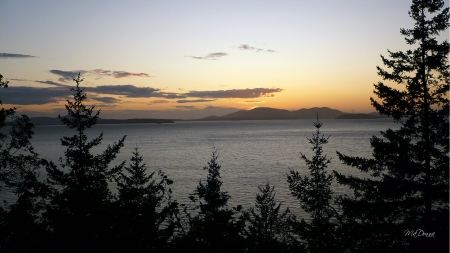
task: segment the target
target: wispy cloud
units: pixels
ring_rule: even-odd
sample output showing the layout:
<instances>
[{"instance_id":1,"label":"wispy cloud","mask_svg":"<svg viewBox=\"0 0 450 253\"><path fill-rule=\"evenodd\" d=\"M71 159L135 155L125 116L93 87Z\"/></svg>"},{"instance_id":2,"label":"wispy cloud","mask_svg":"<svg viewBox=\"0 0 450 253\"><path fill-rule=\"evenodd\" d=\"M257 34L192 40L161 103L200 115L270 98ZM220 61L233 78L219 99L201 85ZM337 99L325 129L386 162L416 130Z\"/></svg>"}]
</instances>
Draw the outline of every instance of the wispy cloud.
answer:
<instances>
[{"instance_id":1,"label":"wispy cloud","mask_svg":"<svg viewBox=\"0 0 450 253\"><path fill-rule=\"evenodd\" d=\"M228 53L222 52L217 52L215 53L211 53L205 56L186 56L184 57L189 57L194 59L211 60L218 60L220 58L228 55Z\"/></svg>"},{"instance_id":2,"label":"wispy cloud","mask_svg":"<svg viewBox=\"0 0 450 253\"><path fill-rule=\"evenodd\" d=\"M161 93L159 97L163 97L169 99L183 99L188 97L182 94L172 93Z\"/></svg>"},{"instance_id":3,"label":"wispy cloud","mask_svg":"<svg viewBox=\"0 0 450 253\"><path fill-rule=\"evenodd\" d=\"M50 70L50 73L60 76L60 77L58 80L61 82L69 82L71 81L78 76L79 73L83 74L87 72L83 70L68 71L58 70Z\"/></svg>"},{"instance_id":4,"label":"wispy cloud","mask_svg":"<svg viewBox=\"0 0 450 253\"><path fill-rule=\"evenodd\" d=\"M36 56L20 54L4 53L0 53L0 58L39 58Z\"/></svg>"},{"instance_id":5,"label":"wispy cloud","mask_svg":"<svg viewBox=\"0 0 450 253\"><path fill-rule=\"evenodd\" d=\"M206 91L191 91L184 94L188 97L211 98L247 98L270 97L275 97L274 93L284 91L280 88L253 88L251 89L236 89L228 90Z\"/></svg>"},{"instance_id":6,"label":"wispy cloud","mask_svg":"<svg viewBox=\"0 0 450 253\"><path fill-rule=\"evenodd\" d=\"M99 101L106 104L112 104L120 102L120 100L112 97L106 97L92 96L92 94L89 98L93 100Z\"/></svg>"},{"instance_id":7,"label":"wispy cloud","mask_svg":"<svg viewBox=\"0 0 450 253\"><path fill-rule=\"evenodd\" d=\"M88 71L87 74L92 74L100 76L111 76L115 78L134 77L132 76L141 77L151 77L149 74L145 73L133 73L125 71L114 71L99 69L94 69L96 70Z\"/></svg>"},{"instance_id":8,"label":"wispy cloud","mask_svg":"<svg viewBox=\"0 0 450 253\"><path fill-rule=\"evenodd\" d=\"M138 98L139 97L155 97L155 95L159 90L159 89L148 87L137 87L133 85L128 84L126 85L108 85L92 87L86 87L86 91L88 92L92 92L104 94L120 95L126 97Z\"/></svg>"},{"instance_id":9,"label":"wispy cloud","mask_svg":"<svg viewBox=\"0 0 450 253\"><path fill-rule=\"evenodd\" d=\"M150 105L153 104L162 104L171 103L171 101L167 100L154 100L149 103Z\"/></svg>"},{"instance_id":10,"label":"wispy cloud","mask_svg":"<svg viewBox=\"0 0 450 253\"><path fill-rule=\"evenodd\" d=\"M72 87L72 86L64 84L62 84L49 80L44 81L42 80L37 80L21 79L16 79L12 78L14 79L8 79L11 81L29 82L41 83L42 84L47 84L59 87Z\"/></svg>"},{"instance_id":11,"label":"wispy cloud","mask_svg":"<svg viewBox=\"0 0 450 253\"><path fill-rule=\"evenodd\" d=\"M255 104L264 103L267 101L241 101L236 103L247 104Z\"/></svg>"},{"instance_id":12,"label":"wispy cloud","mask_svg":"<svg viewBox=\"0 0 450 253\"><path fill-rule=\"evenodd\" d=\"M150 87L139 87L129 84L125 85L107 85L92 87L85 87L87 93L88 92L102 94L118 95L123 97L132 98L146 98L155 97L169 99L183 99L187 97L183 94L168 92L163 92L159 89Z\"/></svg>"},{"instance_id":13,"label":"wispy cloud","mask_svg":"<svg viewBox=\"0 0 450 253\"><path fill-rule=\"evenodd\" d=\"M193 103L204 102L208 102L215 101L215 99L200 99L196 100L178 100L177 103Z\"/></svg>"},{"instance_id":14,"label":"wispy cloud","mask_svg":"<svg viewBox=\"0 0 450 253\"><path fill-rule=\"evenodd\" d=\"M271 49L269 49L257 48L249 45L247 44L241 44L237 46L238 49L243 50L252 51L261 52L265 52L274 53L278 51Z\"/></svg>"},{"instance_id":15,"label":"wispy cloud","mask_svg":"<svg viewBox=\"0 0 450 253\"><path fill-rule=\"evenodd\" d=\"M145 73L135 73L124 71L115 71L99 69L94 69L96 70L76 70L72 71L54 70L50 70L50 73L56 74L56 75L60 76L59 81L62 82L67 82L71 81L75 78L76 78L79 72L83 75L88 76L94 76L98 78L100 78L104 76L109 76L115 78L137 77L151 77L149 74Z\"/></svg>"},{"instance_id":16,"label":"wispy cloud","mask_svg":"<svg viewBox=\"0 0 450 253\"><path fill-rule=\"evenodd\" d=\"M46 81L35 80L32 82L35 82L45 84L53 85L59 87L71 87L71 86L63 84L57 83L53 81L48 80Z\"/></svg>"}]
</instances>

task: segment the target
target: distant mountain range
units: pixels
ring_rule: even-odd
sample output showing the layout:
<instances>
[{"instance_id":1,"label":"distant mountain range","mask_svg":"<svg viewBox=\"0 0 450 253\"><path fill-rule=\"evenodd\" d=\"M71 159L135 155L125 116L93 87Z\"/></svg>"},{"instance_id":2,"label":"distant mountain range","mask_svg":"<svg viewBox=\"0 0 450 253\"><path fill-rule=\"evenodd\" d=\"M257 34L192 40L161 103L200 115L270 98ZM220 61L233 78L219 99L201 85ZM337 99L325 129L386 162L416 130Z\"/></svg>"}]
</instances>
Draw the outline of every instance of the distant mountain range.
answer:
<instances>
[{"instance_id":1,"label":"distant mountain range","mask_svg":"<svg viewBox=\"0 0 450 253\"><path fill-rule=\"evenodd\" d=\"M266 120L289 119L315 119L318 112L319 119L334 119L340 115L345 114L338 110L325 107L319 108L301 109L293 111L264 107L260 107L250 110L242 110L222 116L211 116L197 120L202 121L232 120Z\"/></svg>"},{"instance_id":2,"label":"distant mountain range","mask_svg":"<svg viewBox=\"0 0 450 253\"><path fill-rule=\"evenodd\" d=\"M352 114L343 112L339 110L326 107L319 108L317 107L306 109L305 108L297 110L291 111L283 109L270 108L266 107L259 107L251 110L242 110L222 116L211 116L194 120L197 121L213 121L248 120L272 120L295 119L315 119L318 113L319 119L371 119L388 118L375 112L367 114L357 113ZM125 124L148 123L155 123L159 124L166 123L174 123L174 120L166 119L105 119L99 118L96 124ZM62 125L62 124L59 118L45 117L32 117L30 119L33 124L38 125Z\"/></svg>"},{"instance_id":3,"label":"distant mountain range","mask_svg":"<svg viewBox=\"0 0 450 253\"><path fill-rule=\"evenodd\" d=\"M288 110L264 107L260 107L250 110L242 110L222 116L211 116L199 119L197 121L209 121L232 120L270 120L293 119L315 119L318 114L319 119L371 119L388 118L385 116L383 116L376 112L371 113L367 114L359 113L345 113L339 110L326 107L317 107L306 109L305 108L293 111Z\"/></svg>"}]
</instances>

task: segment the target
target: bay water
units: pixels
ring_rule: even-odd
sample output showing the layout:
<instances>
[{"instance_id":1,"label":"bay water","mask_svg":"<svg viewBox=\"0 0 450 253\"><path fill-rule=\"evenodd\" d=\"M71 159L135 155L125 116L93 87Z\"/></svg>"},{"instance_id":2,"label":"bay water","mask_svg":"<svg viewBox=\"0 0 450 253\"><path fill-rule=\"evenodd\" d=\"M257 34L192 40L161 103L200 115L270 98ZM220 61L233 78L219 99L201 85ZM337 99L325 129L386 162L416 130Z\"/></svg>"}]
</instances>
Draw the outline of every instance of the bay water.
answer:
<instances>
[{"instance_id":1,"label":"bay water","mask_svg":"<svg viewBox=\"0 0 450 253\"><path fill-rule=\"evenodd\" d=\"M129 160L135 147L139 149L149 172L160 170L175 182L172 186L173 196L179 203L189 203L188 198L194 191L200 180L206 182L207 171L203 169L211 157L211 151L214 146L218 151L221 168L222 189L231 195L230 206L242 205L245 209L254 205L258 187L269 183L275 187L277 201L283 202L282 208L288 207L296 214L301 214L298 201L292 196L288 188L287 175L291 169L304 174L308 173L307 167L300 157L301 152L312 158L311 144L307 140L315 131L312 120L271 120L267 121L178 121L172 124L133 124L97 125L86 131L89 139L97 137L102 131L104 135L102 144L93 149L93 153L100 153L108 146L126 135L125 145L112 165ZM369 140L373 136L381 137L380 132L389 128L396 129L400 126L389 119L353 120L331 120L320 120L323 124L321 131L325 137L329 137L329 143L324 146L324 152L331 160L329 171L335 170L347 174L364 177L356 169L346 166L337 158L336 151L352 156L371 157L372 151ZM41 157L51 160L59 164L59 158L64 156L64 148L61 144L61 136L75 136L75 131L63 126L36 126L32 144ZM334 183L333 188L337 194L346 193L349 189ZM11 194L2 193L2 198L12 198ZM41 171L41 179L46 178L45 171Z\"/></svg>"}]
</instances>

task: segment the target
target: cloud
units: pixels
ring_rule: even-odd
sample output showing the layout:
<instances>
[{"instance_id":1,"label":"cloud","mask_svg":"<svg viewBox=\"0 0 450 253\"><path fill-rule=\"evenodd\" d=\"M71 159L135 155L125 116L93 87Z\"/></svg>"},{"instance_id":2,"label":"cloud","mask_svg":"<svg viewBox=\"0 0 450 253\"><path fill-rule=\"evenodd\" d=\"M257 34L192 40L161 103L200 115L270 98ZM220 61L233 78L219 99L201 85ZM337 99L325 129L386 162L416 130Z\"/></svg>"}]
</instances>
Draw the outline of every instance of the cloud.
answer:
<instances>
[{"instance_id":1,"label":"cloud","mask_svg":"<svg viewBox=\"0 0 450 253\"><path fill-rule=\"evenodd\" d=\"M133 77L131 76L144 77L149 77L151 76L145 73L132 73L124 71L113 71L112 74L113 77L116 78Z\"/></svg>"},{"instance_id":2,"label":"cloud","mask_svg":"<svg viewBox=\"0 0 450 253\"><path fill-rule=\"evenodd\" d=\"M170 101L166 100L153 100L153 102L152 100L150 104L149 102L150 106L152 104L159 104L172 103Z\"/></svg>"},{"instance_id":3,"label":"cloud","mask_svg":"<svg viewBox=\"0 0 450 253\"><path fill-rule=\"evenodd\" d=\"M178 100L177 103L189 103L204 102L208 102L215 101L215 99L201 99L197 100Z\"/></svg>"},{"instance_id":4,"label":"cloud","mask_svg":"<svg viewBox=\"0 0 450 253\"><path fill-rule=\"evenodd\" d=\"M120 100L112 97L104 97L92 96L92 94L89 98L93 100L99 101L106 104L111 104L115 103L120 102Z\"/></svg>"},{"instance_id":5,"label":"cloud","mask_svg":"<svg viewBox=\"0 0 450 253\"><path fill-rule=\"evenodd\" d=\"M240 102L236 102L239 103L245 104L256 103L264 103L267 101L242 101Z\"/></svg>"},{"instance_id":6,"label":"cloud","mask_svg":"<svg viewBox=\"0 0 450 253\"><path fill-rule=\"evenodd\" d=\"M3 91L2 92L3 103L7 104L28 105L38 105L57 102L62 100L66 100L71 98L73 94L69 86L67 86L56 83L58 87L52 87L42 88L23 86L11 86ZM176 98L184 98L186 97L172 94L158 93L159 89L148 87L138 87L131 85L106 85L108 86L88 87L84 87L86 92L88 93L88 98L108 104L120 102L120 99L109 96L98 96L104 94L117 95L129 98L167 97ZM50 81L36 81L38 82L50 84L54 85L54 82Z\"/></svg>"},{"instance_id":7,"label":"cloud","mask_svg":"<svg viewBox=\"0 0 450 253\"><path fill-rule=\"evenodd\" d=\"M198 56L186 56L184 57L189 57L195 59L212 60L219 60L217 59L228 55L228 53L222 52L217 52L215 53L211 53L206 56L202 57Z\"/></svg>"},{"instance_id":8,"label":"cloud","mask_svg":"<svg viewBox=\"0 0 450 253\"><path fill-rule=\"evenodd\" d=\"M53 70L50 70L50 73L60 76L60 77L58 80L61 82L69 82L71 81L78 76L79 73L83 74L87 72L83 70L73 71Z\"/></svg>"},{"instance_id":9,"label":"cloud","mask_svg":"<svg viewBox=\"0 0 450 253\"><path fill-rule=\"evenodd\" d=\"M21 79L16 79L12 78L14 79L8 79L12 81L29 82L34 82L38 83L47 84L60 87L72 87L67 85L66 85L54 82L55 81L46 80L48 81L37 80Z\"/></svg>"},{"instance_id":10,"label":"cloud","mask_svg":"<svg viewBox=\"0 0 450 253\"><path fill-rule=\"evenodd\" d=\"M47 81L34 80L33 82L35 82L45 84L53 85L59 87L69 87L67 88L72 87L67 85L66 85L54 82L54 81L47 80Z\"/></svg>"},{"instance_id":11,"label":"cloud","mask_svg":"<svg viewBox=\"0 0 450 253\"><path fill-rule=\"evenodd\" d=\"M160 89L149 87L139 87L129 84L124 85L108 85L92 87L85 87L86 91L91 93L104 94L117 95L129 98L145 98L156 97L170 99L183 99L187 97L182 94L167 92L161 92Z\"/></svg>"},{"instance_id":12,"label":"cloud","mask_svg":"<svg viewBox=\"0 0 450 253\"><path fill-rule=\"evenodd\" d=\"M228 55L227 53L223 52L218 52L216 53L211 53L206 56L208 58L218 58L223 57Z\"/></svg>"},{"instance_id":13,"label":"cloud","mask_svg":"<svg viewBox=\"0 0 450 253\"><path fill-rule=\"evenodd\" d=\"M12 78L8 80L13 81L30 81L32 80L24 79L18 79Z\"/></svg>"},{"instance_id":14,"label":"cloud","mask_svg":"<svg viewBox=\"0 0 450 253\"><path fill-rule=\"evenodd\" d=\"M189 109L190 110L197 109L197 107L195 106L176 106L176 108L183 109Z\"/></svg>"},{"instance_id":15,"label":"cloud","mask_svg":"<svg viewBox=\"0 0 450 253\"><path fill-rule=\"evenodd\" d=\"M138 77L151 77L149 74L145 73L135 73L124 71L115 71L99 69L94 69L96 70L84 70L70 71L54 70L50 70L50 73L52 73L60 76L59 81L63 82L72 81L73 79L77 77L78 73L81 73L82 75L91 76L96 76L97 78L98 79L104 76L110 76L114 78Z\"/></svg>"},{"instance_id":16,"label":"cloud","mask_svg":"<svg viewBox=\"0 0 450 253\"><path fill-rule=\"evenodd\" d=\"M94 69L96 70L86 71L87 75L95 75L99 77L99 78L102 76L110 76L114 78L119 78L132 77L136 76L137 77L151 77L149 74L145 73L135 73L124 71L114 71L99 69Z\"/></svg>"},{"instance_id":17,"label":"cloud","mask_svg":"<svg viewBox=\"0 0 450 253\"><path fill-rule=\"evenodd\" d=\"M228 90L206 91L191 91L184 94L188 97L211 98L247 98L270 97L274 97L274 93L284 91L280 88L253 88L251 89L236 89Z\"/></svg>"},{"instance_id":18,"label":"cloud","mask_svg":"<svg viewBox=\"0 0 450 253\"><path fill-rule=\"evenodd\" d=\"M39 105L58 102L69 98L73 94L69 89L53 88L40 88L21 86L10 86L2 92L2 102L5 104L30 105Z\"/></svg>"},{"instance_id":19,"label":"cloud","mask_svg":"<svg viewBox=\"0 0 450 253\"><path fill-rule=\"evenodd\" d=\"M0 53L0 58L38 58L38 57L30 55L18 54L4 53Z\"/></svg>"},{"instance_id":20,"label":"cloud","mask_svg":"<svg viewBox=\"0 0 450 253\"><path fill-rule=\"evenodd\" d=\"M266 52L273 53L278 52L272 49L266 49L258 48L251 46L250 46L247 44L242 44L236 47L239 48L237 49L244 50L260 52Z\"/></svg>"},{"instance_id":21,"label":"cloud","mask_svg":"<svg viewBox=\"0 0 450 253\"><path fill-rule=\"evenodd\" d=\"M156 93L160 90L159 89L148 87L137 87L133 85L128 84L126 85L108 85L92 87L86 87L86 91L88 92L92 92L104 94L120 95L122 96L135 98L142 97L151 97L160 96L160 94Z\"/></svg>"},{"instance_id":22,"label":"cloud","mask_svg":"<svg viewBox=\"0 0 450 253\"><path fill-rule=\"evenodd\" d=\"M160 97L163 97L169 99L183 99L188 97L184 95L180 95L176 93L162 93L161 92Z\"/></svg>"}]
</instances>

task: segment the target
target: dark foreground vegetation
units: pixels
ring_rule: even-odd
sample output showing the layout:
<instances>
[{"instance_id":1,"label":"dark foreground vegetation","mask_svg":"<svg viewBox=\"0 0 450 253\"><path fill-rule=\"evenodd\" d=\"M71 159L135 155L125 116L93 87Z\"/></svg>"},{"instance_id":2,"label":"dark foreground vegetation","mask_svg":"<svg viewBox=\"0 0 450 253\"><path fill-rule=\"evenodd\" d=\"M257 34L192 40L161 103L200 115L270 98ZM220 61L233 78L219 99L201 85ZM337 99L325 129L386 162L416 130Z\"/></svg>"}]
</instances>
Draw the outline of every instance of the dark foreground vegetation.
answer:
<instances>
[{"instance_id":1,"label":"dark foreground vegetation","mask_svg":"<svg viewBox=\"0 0 450 253\"><path fill-rule=\"evenodd\" d=\"M401 30L408 44L418 46L405 52L389 52L390 58L381 57L387 69L377 67L381 79L402 85L398 90L380 82L374 85L378 99L371 99L372 104L379 113L390 117L401 125L400 129L383 131L381 137L372 137L370 141L373 152L373 158L352 157L344 151L336 153L342 162L366 174L364 178L341 174L328 168L331 159L322 151L329 139L319 132L322 125L318 120L314 124L316 130L308 141L313 153L312 157L300 155L307 168L306 173L290 170L287 175L287 182L291 192L298 200L307 217L296 217L275 200L275 187L268 184L260 188L253 208L245 211L241 206L229 207L228 200L232 197L221 189L220 167L217 150L213 149L210 160L204 168L209 173L192 192L189 204L179 204L171 195L171 180L161 171L149 172L137 147L128 162L110 166L124 144L125 136L99 154L92 154L91 149L101 143L103 135L89 140L85 132L97 123L100 114L84 104L87 95L80 86L82 79L77 77L72 99L66 102L67 115L60 117L61 122L74 131L73 136L62 137L61 144L65 150L65 156L58 161L48 161L39 157L30 144L33 126L26 115L16 116L16 108L0 109L0 127L4 128L6 120L14 122L8 133L0 132L0 191L13 191L18 199L13 203L4 203L0 208L0 252L448 252L449 234L449 69L448 61L449 45L446 41L439 43L435 36L449 28L449 9L439 0L414 0L409 14L416 22L415 28ZM337 196L330 185L335 181L350 188L353 194ZM45 171L47 176L44 181L40 180L38 173ZM5 88L9 85L0 75L0 85Z\"/></svg>"}]
</instances>

